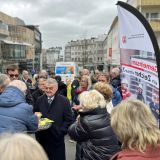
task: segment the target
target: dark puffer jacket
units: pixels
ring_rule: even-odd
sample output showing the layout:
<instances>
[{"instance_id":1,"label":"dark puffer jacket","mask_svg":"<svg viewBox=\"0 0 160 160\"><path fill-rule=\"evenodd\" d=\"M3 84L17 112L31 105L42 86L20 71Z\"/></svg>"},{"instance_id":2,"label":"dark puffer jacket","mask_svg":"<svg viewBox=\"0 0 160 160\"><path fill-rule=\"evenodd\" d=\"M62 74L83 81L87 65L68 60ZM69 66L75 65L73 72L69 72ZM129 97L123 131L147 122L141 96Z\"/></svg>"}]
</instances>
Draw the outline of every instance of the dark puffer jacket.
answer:
<instances>
[{"instance_id":1,"label":"dark puffer jacket","mask_svg":"<svg viewBox=\"0 0 160 160\"><path fill-rule=\"evenodd\" d=\"M109 160L112 155L118 151L119 151L119 147L117 139L110 125L110 117L106 110L106 108L101 109L103 108L98 107L98 108L84 112L80 112L80 118L79 122L76 122L71 125L68 132L71 138L76 141L81 145L81 151L79 151L80 156L82 160Z\"/></svg>"}]
</instances>

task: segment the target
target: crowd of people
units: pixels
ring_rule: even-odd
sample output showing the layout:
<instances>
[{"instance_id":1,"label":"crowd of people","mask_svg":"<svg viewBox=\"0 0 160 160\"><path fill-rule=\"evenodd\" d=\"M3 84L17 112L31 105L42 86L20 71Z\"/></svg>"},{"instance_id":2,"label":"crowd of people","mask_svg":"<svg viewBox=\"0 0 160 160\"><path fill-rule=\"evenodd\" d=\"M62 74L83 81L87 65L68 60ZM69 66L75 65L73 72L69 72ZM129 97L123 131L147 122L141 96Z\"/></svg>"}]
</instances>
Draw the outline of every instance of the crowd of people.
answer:
<instances>
[{"instance_id":1,"label":"crowd of people","mask_svg":"<svg viewBox=\"0 0 160 160\"><path fill-rule=\"evenodd\" d=\"M155 160L159 160L160 154L160 133L155 116L159 107L155 105L154 101L150 105L155 106L151 109L144 102L142 95L138 91L137 100L130 99L131 94L128 89L126 80L121 81L119 68L115 68L111 69L110 73L104 73L96 70L95 74L91 75L88 69L83 69L78 76L72 82L68 79L66 85L62 80L60 76L53 75L48 75L47 71L43 69L40 73L30 76L29 72L25 70L20 74L18 66L12 65L6 69L6 74L0 74L0 151L2 159L13 160L13 159L20 160L32 159L39 160L65 160L65 143L64 138L67 133L72 140L76 142L76 151L75 160ZM47 118L53 122L49 128L40 131L38 127L40 118ZM27 135L31 133L36 135L34 139ZM157 111L154 112L153 108Z\"/></svg>"}]
</instances>

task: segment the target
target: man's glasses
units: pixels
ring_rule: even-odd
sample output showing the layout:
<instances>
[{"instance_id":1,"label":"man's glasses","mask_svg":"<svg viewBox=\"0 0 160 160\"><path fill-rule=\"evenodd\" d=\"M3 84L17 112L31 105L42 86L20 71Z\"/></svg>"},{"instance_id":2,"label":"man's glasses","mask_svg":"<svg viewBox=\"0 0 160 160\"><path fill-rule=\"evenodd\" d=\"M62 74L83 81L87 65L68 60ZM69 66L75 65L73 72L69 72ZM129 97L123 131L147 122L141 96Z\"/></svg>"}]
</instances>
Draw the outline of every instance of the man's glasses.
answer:
<instances>
[{"instance_id":1,"label":"man's glasses","mask_svg":"<svg viewBox=\"0 0 160 160\"><path fill-rule=\"evenodd\" d=\"M10 74L8 75L12 78L14 77L18 78L19 75L17 74Z\"/></svg>"},{"instance_id":2,"label":"man's glasses","mask_svg":"<svg viewBox=\"0 0 160 160\"><path fill-rule=\"evenodd\" d=\"M104 80L98 80L98 82L107 82Z\"/></svg>"}]
</instances>

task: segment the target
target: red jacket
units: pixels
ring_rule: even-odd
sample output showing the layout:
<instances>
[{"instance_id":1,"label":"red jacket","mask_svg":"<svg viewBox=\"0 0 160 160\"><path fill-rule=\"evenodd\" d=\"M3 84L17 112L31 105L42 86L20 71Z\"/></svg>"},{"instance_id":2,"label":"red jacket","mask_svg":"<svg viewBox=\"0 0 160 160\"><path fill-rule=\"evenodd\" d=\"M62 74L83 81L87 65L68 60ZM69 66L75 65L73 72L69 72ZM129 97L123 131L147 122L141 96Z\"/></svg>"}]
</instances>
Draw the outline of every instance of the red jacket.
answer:
<instances>
[{"instance_id":1,"label":"red jacket","mask_svg":"<svg viewBox=\"0 0 160 160\"><path fill-rule=\"evenodd\" d=\"M111 160L160 160L160 144L159 144L156 149L152 149L152 147L150 146L148 146L145 153L139 152L140 151L135 151L127 149L125 149L119 152L112 157Z\"/></svg>"}]
</instances>

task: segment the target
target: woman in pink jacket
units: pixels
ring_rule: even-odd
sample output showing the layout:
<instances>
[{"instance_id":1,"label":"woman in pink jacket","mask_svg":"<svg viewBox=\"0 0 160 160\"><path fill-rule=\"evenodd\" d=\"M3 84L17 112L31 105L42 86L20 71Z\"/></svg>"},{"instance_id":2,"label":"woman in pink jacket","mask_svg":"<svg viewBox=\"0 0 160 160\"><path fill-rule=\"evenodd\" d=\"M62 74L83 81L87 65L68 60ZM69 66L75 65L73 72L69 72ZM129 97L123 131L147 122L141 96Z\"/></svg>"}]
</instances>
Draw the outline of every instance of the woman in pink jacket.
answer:
<instances>
[{"instance_id":1,"label":"woman in pink jacket","mask_svg":"<svg viewBox=\"0 0 160 160\"><path fill-rule=\"evenodd\" d=\"M129 100L127 101L122 101L117 107L112 110L111 117L111 125L114 131L122 144L122 151L121 151L112 157L111 160L160 160L160 131L157 125L156 119L154 117L149 107L147 106L142 102L138 100Z\"/></svg>"}]
</instances>

